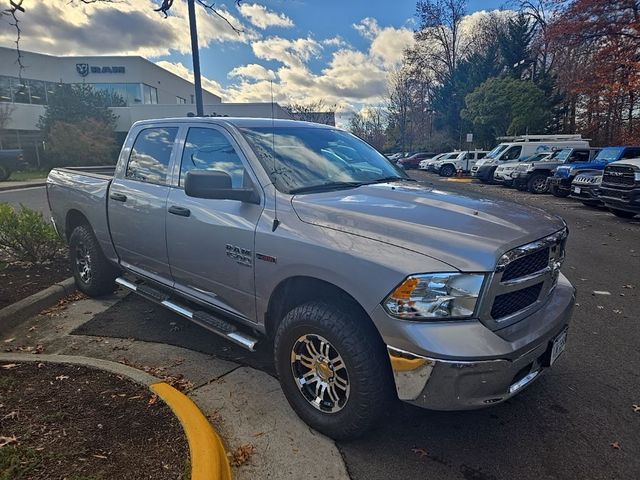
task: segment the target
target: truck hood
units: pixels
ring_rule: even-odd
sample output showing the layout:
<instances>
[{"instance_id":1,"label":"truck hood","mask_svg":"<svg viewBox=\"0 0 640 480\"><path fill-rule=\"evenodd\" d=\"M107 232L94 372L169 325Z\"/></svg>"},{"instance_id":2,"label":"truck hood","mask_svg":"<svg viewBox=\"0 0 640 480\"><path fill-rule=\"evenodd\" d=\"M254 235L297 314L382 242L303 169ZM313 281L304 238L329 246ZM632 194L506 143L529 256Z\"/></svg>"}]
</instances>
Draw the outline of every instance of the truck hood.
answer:
<instances>
[{"instance_id":1,"label":"truck hood","mask_svg":"<svg viewBox=\"0 0 640 480\"><path fill-rule=\"evenodd\" d=\"M423 184L388 183L363 186L353 189L293 196L292 205L301 221L343 232L365 237L431 257L462 271L492 271L499 257L506 251L556 232L564 227L563 220L538 209L504 201L478 198L435 189Z\"/></svg>"},{"instance_id":2,"label":"truck hood","mask_svg":"<svg viewBox=\"0 0 640 480\"><path fill-rule=\"evenodd\" d=\"M555 175L559 177L569 177L571 170L580 170L584 169L595 170L603 170L607 164L606 162L599 162L592 161L590 162L583 162L567 164L564 164L557 167Z\"/></svg>"}]
</instances>

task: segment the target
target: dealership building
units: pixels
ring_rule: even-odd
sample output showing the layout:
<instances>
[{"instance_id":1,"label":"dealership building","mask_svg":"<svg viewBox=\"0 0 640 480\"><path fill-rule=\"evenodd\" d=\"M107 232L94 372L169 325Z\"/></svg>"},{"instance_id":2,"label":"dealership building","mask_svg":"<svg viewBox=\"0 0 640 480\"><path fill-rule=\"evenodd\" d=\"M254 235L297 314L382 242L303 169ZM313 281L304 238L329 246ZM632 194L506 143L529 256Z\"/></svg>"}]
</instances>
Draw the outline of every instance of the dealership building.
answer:
<instances>
[{"instance_id":1,"label":"dealership building","mask_svg":"<svg viewBox=\"0 0 640 480\"><path fill-rule=\"evenodd\" d=\"M54 92L57 84L86 84L108 93L111 108L117 117L116 131L121 139L135 121L152 118L180 117L195 114L194 87L193 83L139 56L93 56L61 57L23 51L21 61L25 68L19 76L16 49L0 47L0 101L8 105L9 114L1 136L2 148L23 148L27 156L36 161L43 146L42 137L37 125L40 116L44 114L48 99ZM279 104L264 103L227 103L213 93L203 90L204 115L218 116L292 118Z\"/></svg>"}]
</instances>

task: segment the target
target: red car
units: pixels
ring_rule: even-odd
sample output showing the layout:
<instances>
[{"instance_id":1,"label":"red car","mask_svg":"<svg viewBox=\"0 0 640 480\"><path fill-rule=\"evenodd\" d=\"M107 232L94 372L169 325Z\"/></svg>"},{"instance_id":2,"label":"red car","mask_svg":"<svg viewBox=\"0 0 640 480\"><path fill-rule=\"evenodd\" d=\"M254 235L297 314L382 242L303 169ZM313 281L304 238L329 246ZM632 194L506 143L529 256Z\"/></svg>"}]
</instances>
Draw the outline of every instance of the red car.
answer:
<instances>
[{"instance_id":1,"label":"red car","mask_svg":"<svg viewBox=\"0 0 640 480\"><path fill-rule=\"evenodd\" d=\"M430 153L420 152L422 153L417 153L407 157L401 159L396 162L397 166L398 166L406 170L413 169L418 169L420 161L431 158L436 155L434 153Z\"/></svg>"}]
</instances>

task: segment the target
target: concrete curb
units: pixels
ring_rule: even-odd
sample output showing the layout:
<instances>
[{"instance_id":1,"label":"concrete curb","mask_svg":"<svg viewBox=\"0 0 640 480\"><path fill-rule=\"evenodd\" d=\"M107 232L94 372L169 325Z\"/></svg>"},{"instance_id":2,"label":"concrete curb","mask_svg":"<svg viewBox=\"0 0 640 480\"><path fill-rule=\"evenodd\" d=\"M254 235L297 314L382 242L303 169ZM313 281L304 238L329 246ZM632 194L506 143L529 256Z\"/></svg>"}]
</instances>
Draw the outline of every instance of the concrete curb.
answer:
<instances>
[{"instance_id":1,"label":"concrete curb","mask_svg":"<svg viewBox=\"0 0 640 480\"><path fill-rule=\"evenodd\" d=\"M4 186L0 184L0 192L2 192L14 190L19 190L29 188L38 187L42 187L46 186L46 179L45 181L39 182L19 184L19 185Z\"/></svg>"},{"instance_id":2,"label":"concrete curb","mask_svg":"<svg viewBox=\"0 0 640 480\"><path fill-rule=\"evenodd\" d=\"M11 353L0 353L0 361L19 362L44 362L79 365L96 368L127 377L135 382L145 386L160 397L170 408L175 416L179 419L187 438L190 452L191 468L191 480L232 480L231 470L226 453L221 439L206 417L198 407L190 398L168 384L153 376L129 366L109 361L82 356L62 355Z\"/></svg>"},{"instance_id":3,"label":"concrete curb","mask_svg":"<svg viewBox=\"0 0 640 480\"><path fill-rule=\"evenodd\" d=\"M47 308L52 306L62 298L72 293L76 290L74 278L70 277L32 295L0 309L0 335L15 327L21 322Z\"/></svg>"}]
</instances>

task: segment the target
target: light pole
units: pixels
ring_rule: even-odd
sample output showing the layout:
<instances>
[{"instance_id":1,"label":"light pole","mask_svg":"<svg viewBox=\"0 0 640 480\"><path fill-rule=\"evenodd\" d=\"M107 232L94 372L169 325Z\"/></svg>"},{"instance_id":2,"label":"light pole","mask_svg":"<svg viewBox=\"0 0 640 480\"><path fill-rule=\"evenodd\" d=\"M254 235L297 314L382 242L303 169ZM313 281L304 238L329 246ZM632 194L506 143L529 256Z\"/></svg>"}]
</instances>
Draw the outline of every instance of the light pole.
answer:
<instances>
[{"instance_id":1,"label":"light pole","mask_svg":"<svg viewBox=\"0 0 640 480\"><path fill-rule=\"evenodd\" d=\"M196 112L196 116L204 116L201 80L199 52L196 21L195 0L187 0L190 29L192 55L192 59L194 75L195 94Z\"/></svg>"}]
</instances>

